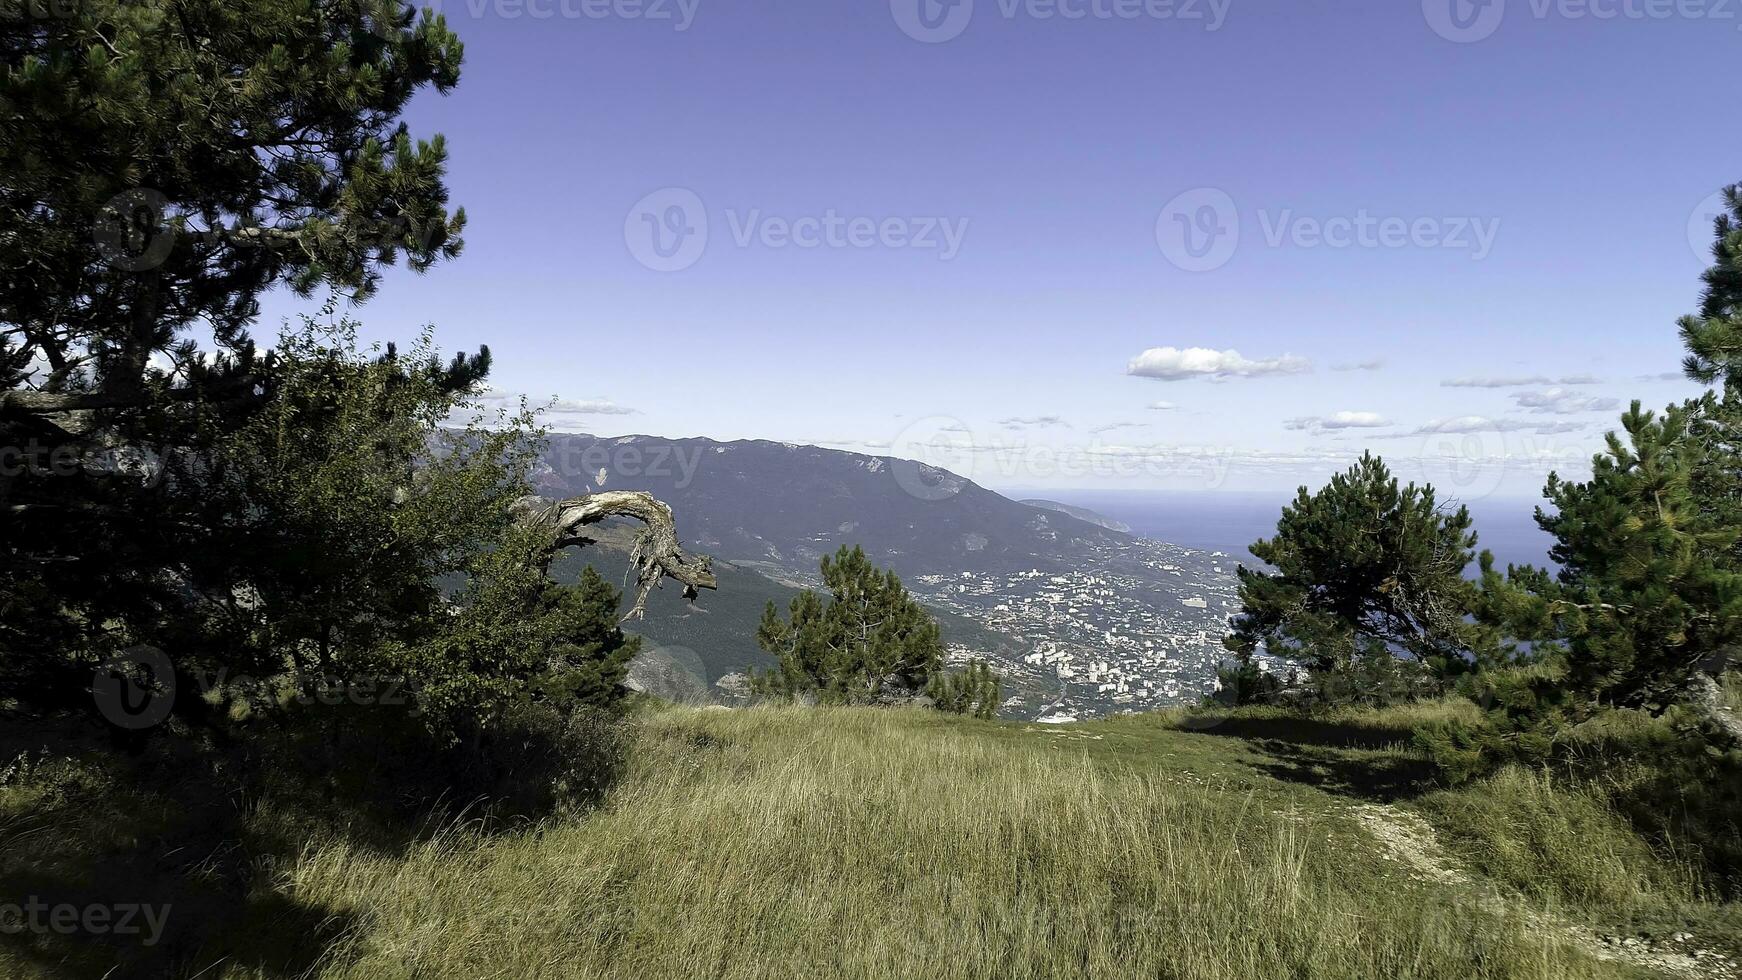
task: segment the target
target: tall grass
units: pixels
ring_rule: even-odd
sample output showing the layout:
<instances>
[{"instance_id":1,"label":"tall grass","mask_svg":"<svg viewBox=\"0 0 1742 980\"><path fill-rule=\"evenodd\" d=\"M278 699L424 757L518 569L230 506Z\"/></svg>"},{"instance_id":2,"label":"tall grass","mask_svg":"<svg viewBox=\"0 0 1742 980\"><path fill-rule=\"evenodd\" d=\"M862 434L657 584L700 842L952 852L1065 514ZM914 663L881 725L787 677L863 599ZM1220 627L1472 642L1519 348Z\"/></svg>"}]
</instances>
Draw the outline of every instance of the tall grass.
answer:
<instances>
[{"instance_id":1,"label":"tall grass","mask_svg":"<svg viewBox=\"0 0 1742 980\"><path fill-rule=\"evenodd\" d=\"M1430 794L1423 802L1443 834L1484 873L1527 894L1550 898L1585 911L1613 911L1699 901L1704 887L1701 876L1689 856L1655 851L1613 807L1605 794L1595 785L1552 777L1547 773L1511 766L1471 789Z\"/></svg>"},{"instance_id":2,"label":"tall grass","mask_svg":"<svg viewBox=\"0 0 1742 980\"><path fill-rule=\"evenodd\" d=\"M1415 881L1352 841L1348 820L1334 812L1274 811L1254 796L1175 779L1165 771L1110 770L1043 738L1002 738L1009 726L953 722L904 711L769 709L728 712L673 709L645 720L627 780L597 813L512 836L486 837L461 828L400 856L342 845L312 846L280 882L287 895L357 921L319 970L326 977L1061 977L1267 978L1440 977L1576 978L1617 974L1451 890Z\"/></svg>"}]
</instances>

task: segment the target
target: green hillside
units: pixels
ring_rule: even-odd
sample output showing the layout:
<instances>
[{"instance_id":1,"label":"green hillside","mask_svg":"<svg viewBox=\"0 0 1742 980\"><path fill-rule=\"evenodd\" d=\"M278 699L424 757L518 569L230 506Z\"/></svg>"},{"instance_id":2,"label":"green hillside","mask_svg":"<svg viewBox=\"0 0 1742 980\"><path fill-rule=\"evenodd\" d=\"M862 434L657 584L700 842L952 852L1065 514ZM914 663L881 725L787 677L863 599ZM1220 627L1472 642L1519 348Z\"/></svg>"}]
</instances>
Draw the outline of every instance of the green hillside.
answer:
<instances>
[{"instance_id":1,"label":"green hillside","mask_svg":"<svg viewBox=\"0 0 1742 980\"><path fill-rule=\"evenodd\" d=\"M677 589L664 589L654 593L647 618L630 624L628 628L646 639L649 653L670 670L692 675L693 683L679 682L685 690L705 691L726 674L773 667L776 661L757 646L756 630L766 604L773 601L783 613L799 590L745 565L717 560L713 566L721 587L694 604L683 599ZM617 524L596 529L597 545L563 554L552 566L551 573L557 582L574 582L585 567L594 567L608 582L625 582L634 530ZM1002 653L1011 659L1019 655L1011 640L964 615L933 609L946 642L982 653ZM1029 683L1012 683L1009 693L1037 706L1046 703L1046 693Z\"/></svg>"}]
</instances>

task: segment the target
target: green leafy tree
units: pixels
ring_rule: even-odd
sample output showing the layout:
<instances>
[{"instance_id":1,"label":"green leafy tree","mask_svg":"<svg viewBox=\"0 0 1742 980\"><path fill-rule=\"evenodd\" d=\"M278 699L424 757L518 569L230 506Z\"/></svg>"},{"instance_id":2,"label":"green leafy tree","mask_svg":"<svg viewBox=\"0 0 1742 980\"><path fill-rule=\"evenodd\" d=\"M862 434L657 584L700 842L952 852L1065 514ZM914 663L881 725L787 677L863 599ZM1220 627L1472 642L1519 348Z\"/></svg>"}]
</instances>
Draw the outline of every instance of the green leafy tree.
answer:
<instances>
[{"instance_id":1,"label":"green leafy tree","mask_svg":"<svg viewBox=\"0 0 1742 980\"><path fill-rule=\"evenodd\" d=\"M1339 699L1360 699L1380 689L1336 682L1384 674L1400 698L1421 692L1424 668L1431 677L1448 677L1468 670L1479 633L1466 617L1475 600L1474 586L1462 577L1476 543L1467 509L1447 512L1437 504L1433 487L1400 486L1381 460L1369 454L1315 494L1302 487L1295 502L1283 510L1275 537L1252 544L1251 552L1276 570L1270 573L1242 565L1238 571L1242 606L1224 643L1239 661L1230 676L1242 690L1262 693L1267 687L1258 679L1253 661L1260 649L1306 668L1321 687L1348 689Z\"/></svg>"},{"instance_id":2,"label":"green leafy tree","mask_svg":"<svg viewBox=\"0 0 1742 980\"><path fill-rule=\"evenodd\" d=\"M609 707L638 644L617 627L618 591L590 573L574 586L559 586L546 575L555 548L543 529L515 520L512 504L530 492L526 477L544 435L529 412L491 418L451 388L427 336L404 355L391 348L377 357L357 350L351 323L323 326L309 319L278 345L278 396L244 427L215 441L212 455L176 465L177 479L197 480L211 525L223 529L206 548L186 555L171 570L198 613L155 637L185 673L245 673L261 683L233 693L256 701L289 688L390 678L415 691L423 721L441 735L488 729L508 706L525 699L574 706ZM455 414L471 416L464 428L446 425Z\"/></svg>"},{"instance_id":3,"label":"green leafy tree","mask_svg":"<svg viewBox=\"0 0 1742 980\"><path fill-rule=\"evenodd\" d=\"M943 648L938 624L907 591L893 571L879 570L859 548L842 547L835 555L822 558L821 571L828 598L807 589L794 598L784 619L772 602L766 608L756 637L762 648L780 659L779 667L752 678L753 686L760 693L791 697L805 697L831 704L866 704L909 698L924 692L941 667Z\"/></svg>"}]
</instances>

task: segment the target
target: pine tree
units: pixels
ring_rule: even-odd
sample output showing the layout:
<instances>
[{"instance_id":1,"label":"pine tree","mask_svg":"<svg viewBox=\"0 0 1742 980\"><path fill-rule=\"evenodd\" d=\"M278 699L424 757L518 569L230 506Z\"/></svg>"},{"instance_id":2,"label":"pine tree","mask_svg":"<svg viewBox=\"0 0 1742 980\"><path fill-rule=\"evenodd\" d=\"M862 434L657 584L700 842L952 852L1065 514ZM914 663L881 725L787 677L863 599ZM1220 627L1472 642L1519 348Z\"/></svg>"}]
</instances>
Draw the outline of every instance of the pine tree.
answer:
<instances>
[{"instance_id":1,"label":"pine tree","mask_svg":"<svg viewBox=\"0 0 1742 980\"><path fill-rule=\"evenodd\" d=\"M1653 414L1635 402L1621 420L1627 438L1610 433L1606 451L1595 458L1591 480L1576 484L1551 475L1545 493L1553 509L1538 509L1537 522L1556 539L1550 555L1561 567L1557 574L1516 566L1503 576L1485 559L1479 616L1506 638L1503 649L1471 683L1471 691L1487 711L1483 726L1448 725L1422 732L1420 738L1453 779L1468 777L1510 760L1544 761L1569 729L1611 708L1636 709L1660 716L1682 705L1698 706L1711 734L1735 742L1738 731L1718 704L1717 681L1742 643L1742 570L1735 558L1742 527L1718 514L1735 507L1708 508L1700 476L1719 458L1711 429L1698 420L1718 403L1703 398Z\"/></svg>"},{"instance_id":2,"label":"pine tree","mask_svg":"<svg viewBox=\"0 0 1742 980\"><path fill-rule=\"evenodd\" d=\"M943 648L938 623L911 597L893 571L878 570L859 547L842 547L834 556L822 558L821 571L828 598L807 589L793 599L784 620L772 602L767 606L756 636L761 647L780 659L779 667L751 678L754 688L762 693L790 697L805 697L832 704L867 704L910 698L923 692L941 667Z\"/></svg>"},{"instance_id":3,"label":"pine tree","mask_svg":"<svg viewBox=\"0 0 1742 980\"><path fill-rule=\"evenodd\" d=\"M77 378L116 401L142 385L150 356L183 353L175 337L191 323L210 327L222 350L242 352L259 292L281 282L306 291L325 284L366 296L382 266L404 258L416 271L459 252L463 212L448 212L443 139L415 141L397 117L418 89L449 90L457 83L463 48L442 19L398 0L84 0L58 16L32 17L28 9L6 10L9 28L0 38L0 205L0 321L7 334L4 360L40 356L52 368L45 392L72 391Z\"/></svg>"},{"instance_id":4,"label":"pine tree","mask_svg":"<svg viewBox=\"0 0 1742 980\"><path fill-rule=\"evenodd\" d=\"M1559 572L1516 566L1502 575L1485 559L1478 615L1502 642L1492 664L1472 684L1472 692L1487 711L1481 726L1446 725L1418 734L1451 778L1465 778L1512 759L1541 760L1550 755L1569 728L1612 708L1692 715L1696 727L1717 746L1742 747L1742 723L1724 706L1720 677L1742 662L1742 427L1742 194L1734 185L1725 192L1729 212L1715 221L1714 265L1705 273L1701 311L1678 321L1690 379L1723 387L1655 414L1635 401L1621 419L1623 435L1611 432L1587 482L1568 481L1552 473L1544 492L1552 508L1537 510L1537 522L1556 539L1551 553Z\"/></svg>"},{"instance_id":5,"label":"pine tree","mask_svg":"<svg viewBox=\"0 0 1742 980\"><path fill-rule=\"evenodd\" d=\"M397 0L83 0L38 17L30 4L4 3L0 41L0 306L0 446L27 459L0 472L0 651L32 698L81 697L93 664L129 643L168 643L205 614L182 579L186 562L225 552L269 561L270 538L241 541L214 497L206 462L259 417L284 383L286 366L258 352L247 334L261 291L280 285L367 297L384 267L402 261L417 271L458 253L464 212L448 210L443 140L415 141L397 117L419 89L447 90L457 83L462 47L444 22ZM474 388L489 370L487 350L426 373L424 364L401 366L455 396ZM203 351L187 335L195 327L212 341Z\"/></svg>"},{"instance_id":6,"label":"pine tree","mask_svg":"<svg viewBox=\"0 0 1742 980\"><path fill-rule=\"evenodd\" d=\"M1539 586L1533 592L1546 603L1553 637L1564 651L1565 687L1549 699L1552 710L1583 718L1595 704L1639 707L1660 714L1679 704L1693 709L1712 737L1742 748L1742 723L1723 707L1719 677L1742 662L1742 349L1742 184L1725 189L1727 211L1714 221L1714 264L1705 272L1701 311L1678 321L1688 352L1685 368L1689 378L1721 387L1656 415L1634 404L1622 420L1626 443L1612 432L1588 483L1572 484L1552 477L1545 492L1556 509L1538 520L1558 540L1552 555L1563 568L1553 588Z\"/></svg>"},{"instance_id":7,"label":"pine tree","mask_svg":"<svg viewBox=\"0 0 1742 980\"><path fill-rule=\"evenodd\" d=\"M533 498L526 474L542 432L526 409L490 421L472 401L491 367L488 349L440 362L427 333L410 349L358 350L353 324L310 319L262 354L247 334L262 291L331 292L323 319L343 300L367 299L387 265L422 271L459 253L465 212L449 208L443 138L414 139L399 117L414 94L456 85L463 49L442 18L405 0L89 0L56 6L0 2L0 347L0 698L34 711L94 710L93 669L119 651L155 646L170 660L177 722L226 723L208 702L229 698L270 713L284 691L381 676L415 684L426 727L482 746L512 712L557 731L590 708L613 702L636 643L615 625L620 594L593 576L565 589L545 576L554 552L590 541L578 529L608 516L630 516L648 525L636 546L637 614L662 576L682 581L688 595L715 584L705 557L683 552L669 507L645 495L616 493L554 503ZM213 676L252 678L221 683L221 697L200 697Z\"/></svg>"},{"instance_id":8,"label":"pine tree","mask_svg":"<svg viewBox=\"0 0 1742 980\"><path fill-rule=\"evenodd\" d=\"M1224 643L1240 663L1230 675L1249 693L1263 690L1252 661L1259 650L1307 668L1321 687L1335 675L1403 674L1399 697L1418 688L1398 658L1406 657L1442 678L1464 672L1471 666L1469 651L1479 638L1466 616L1474 600L1473 586L1462 577L1476 543L1467 509L1447 512L1439 507L1432 487L1400 486L1381 460L1369 454L1315 494L1302 487L1295 502L1284 509L1273 538L1256 542L1250 551L1276 570L1270 573L1242 565L1238 570L1242 606ZM1359 690L1340 697L1359 699L1367 695Z\"/></svg>"},{"instance_id":9,"label":"pine tree","mask_svg":"<svg viewBox=\"0 0 1742 980\"><path fill-rule=\"evenodd\" d=\"M1689 352L1683 366L1691 379L1707 384L1723 383L1727 391L1742 381L1742 185L1733 185L1723 190L1727 211L1715 219L1713 253L1714 263L1703 275L1705 289L1699 313L1683 317L1679 322L1680 334Z\"/></svg>"}]
</instances>

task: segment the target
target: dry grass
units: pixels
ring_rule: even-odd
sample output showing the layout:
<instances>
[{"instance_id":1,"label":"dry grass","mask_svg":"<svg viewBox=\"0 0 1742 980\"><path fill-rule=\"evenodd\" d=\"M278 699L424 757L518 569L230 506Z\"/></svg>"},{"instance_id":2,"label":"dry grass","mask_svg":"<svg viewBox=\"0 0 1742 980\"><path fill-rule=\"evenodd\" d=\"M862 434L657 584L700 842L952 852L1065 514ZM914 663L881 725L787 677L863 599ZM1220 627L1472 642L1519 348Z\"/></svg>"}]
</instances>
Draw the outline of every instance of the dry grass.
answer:
<instances>
[{"instance_id":1,"label":"dry grass","mask_svg":"<svg viewBox=\"0 0 1742 980\"><path fill-rule=\"evenodd\" d=\"M175 797L95 792L76 775L0 785L0 879L10 887L97 879L113 854L133 855L143 880L160 881L176 866L176 943L128 959L118 975L217 978L852 977L1439 978L1635 977L1624 964L1599 961L1530 908L1590 909L1592 926L1650 898L1660 908L1685 907L1695 893L1675 861L1643 844L1599 797L1523 772L1424 798L1417 755L1402 733L1458 707L1431 705L1323 719L1246 711L1188 718L1175 712L1060 727L966 721L929 712L793 708L652 710L637 721L629 771L599 809L510 830L461 823L422 843L397 844L334 825L318 799L251 801L234 829L158 851ZM105 977L116 950L76 937L0 937L0 977ZM1428 875L1386 851L1363 814L1405 824L1416 814L1431 818L1458 874ZM230 916L218 905L185 905L218 858L253 868ZM1392 804L1365 803L1401 787L1416 787ZM1728 927L1729 918L1707 917L1696 933ZM1517 898L1496 902L1495 883Z\"/></svg>"},{"instance_id":2,"label":"dry grass","mask_svg":"<svg viewBox=\"0 0 1742 980\"><path fill-rule=\"evenodd\" d=\"M515 837L488 839L459 830L399 858L338 846L311 849L281 884L296 900L359 916L359 924L319 970L328 977L1058 977L1476 977L1563 978L1622 975L1452 892L1394 875L1375 855L1348 846L1359 830L1334 812L1274 811L1268 798L1175 778L1177 773L1106 768L1043 737L1015 737L1008 726L949 723L909 712L772 709L726 712L674 709L646 721L634 772L603 812Z\"/></svg>"}]
</instances>

